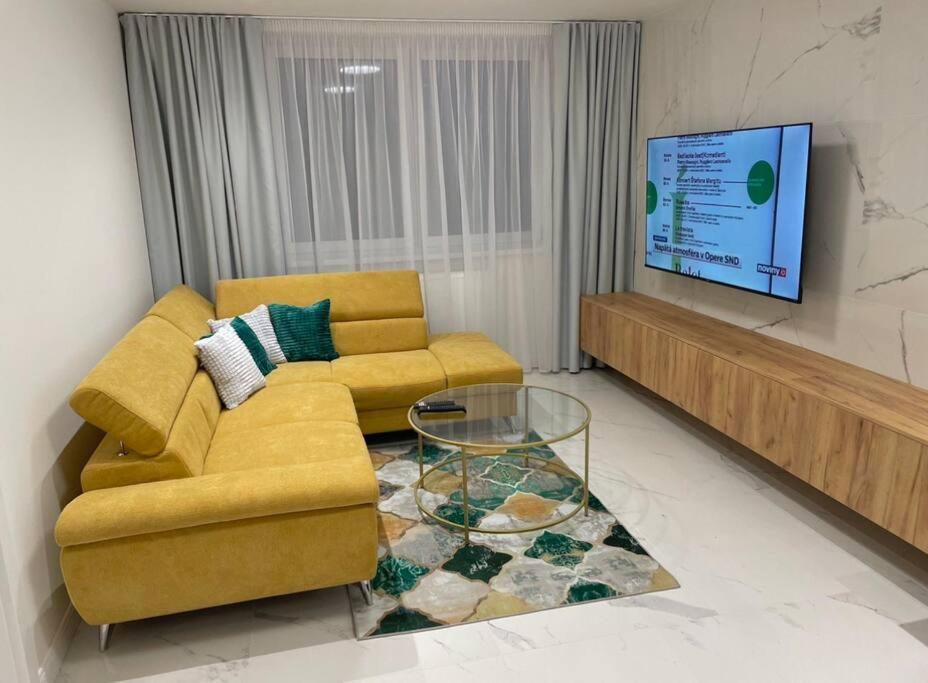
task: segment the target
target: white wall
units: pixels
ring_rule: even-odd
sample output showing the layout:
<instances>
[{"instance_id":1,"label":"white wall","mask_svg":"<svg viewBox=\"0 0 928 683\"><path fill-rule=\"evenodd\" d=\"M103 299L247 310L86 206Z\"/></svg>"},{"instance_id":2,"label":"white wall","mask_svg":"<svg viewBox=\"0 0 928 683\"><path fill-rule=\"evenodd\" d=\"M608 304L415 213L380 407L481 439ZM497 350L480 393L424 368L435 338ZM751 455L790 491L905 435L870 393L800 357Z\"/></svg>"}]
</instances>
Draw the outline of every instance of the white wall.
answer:
<instances>
[{"instance_id":1,"label":"white wall","mask_svg":"<svg viewBox=\"0 0 928 683\"><path fill-rule=\"evenodd\" d=\"M928 3L920 0L699 0L684 3L643 25L639 111L639 189L644 196L645 139L650 136L807 121L814 123L804 302L797 306L638 267L636 289L923 387L928 387L928 190L925 180L924 153L928 146ZM638 264L643 260L644 201L639 202Z\"/></svg>"},{"instance_id":2,"label":"white wall","mask_svg":"<svg viewBox=\"0 0 928 683\"><path fill-rule=\"evenodd\" d=\"M0 306L6 326L2 333L0 408L3 447L0 452L0 558L5 563L10 602L22 641L22 653L32 678L46 664L53 679L61 653L50 646L67 646L67 632L54 641L70 605L60 573L52 531L62 503L73 491L79 465L60 455L82 423L66 404L71 389L115 341L135 322L153 301L132 143L119 27L115 10L101 0L7 0L0 4L0 256Z\"/></svg>"}]
</instances>

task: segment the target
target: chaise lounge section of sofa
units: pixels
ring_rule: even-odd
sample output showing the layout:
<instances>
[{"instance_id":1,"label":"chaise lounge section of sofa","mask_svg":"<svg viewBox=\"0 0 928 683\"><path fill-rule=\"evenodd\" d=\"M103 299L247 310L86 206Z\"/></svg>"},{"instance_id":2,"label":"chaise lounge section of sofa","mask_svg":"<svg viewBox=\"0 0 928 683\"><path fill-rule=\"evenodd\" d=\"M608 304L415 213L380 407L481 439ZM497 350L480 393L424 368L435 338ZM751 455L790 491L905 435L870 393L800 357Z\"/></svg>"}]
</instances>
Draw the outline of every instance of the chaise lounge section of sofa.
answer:
<instances>
[{"instance_id":1,"label":"chaise lounge section of sofa","mask_svg":"<svg viewBox=\"0 0 928 683\"><path fill-rule=\"evenodd\" d=\"M107 433L81 474L83 493L63 510L55 529L65 581L74 606L88 624L103 625L318 588L370 580L376 572L378 487L363 435L409 428L406 413L415 400L446 387L488 382L522 382L522 367L484 335L476 333L428 334L417 272L394 271L270 277L218 282L215 305L183 285L161 299L82 381L70 399L74 411ZM198 365L194 341L210 331L206 320L240 315L261 304L280 303L305 306L325 298L331 299L331 328L339 359L280 364L267 378L267 385L235 410L224 410L210 378Z\"/></svg>"}]
</instances>

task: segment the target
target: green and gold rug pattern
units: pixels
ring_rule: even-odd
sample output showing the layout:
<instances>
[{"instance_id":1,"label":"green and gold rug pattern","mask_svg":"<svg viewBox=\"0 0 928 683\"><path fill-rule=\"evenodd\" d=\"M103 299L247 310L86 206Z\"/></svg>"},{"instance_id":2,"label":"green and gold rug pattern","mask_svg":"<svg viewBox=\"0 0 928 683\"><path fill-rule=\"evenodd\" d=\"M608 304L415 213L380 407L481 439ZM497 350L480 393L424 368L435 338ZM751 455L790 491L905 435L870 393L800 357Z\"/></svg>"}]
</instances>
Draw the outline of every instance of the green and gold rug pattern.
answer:
<instances>
[{"instance_id":1,"label":"green and gold rug pattern","mask_svg":"<svg viewBox=\"0 0 928 683\"><path fill-rule=\"evenodd\" d=\"M589 517L581 512L565 522L541 531L507 535L480 533L479 529L531 527L572 510L582 498L582 486L575 480L543 462L510 455L468 459L470 524L478 529L471 532L469 545L464 545L462 533L433 522L421 514L415 503L413 485L419 475L416 443L371 448L371 456L380 486L378 569L373 581L374 605L366 605L357 586L348 587L357 638L361 639L510 616L578 603L639 594L679 587L675 579L655 560L591 492ZM429 476L420 498L442 518L462 523L460 463L444 466ZM455 449L428 444L425 450L426 467L439 463L456 453ZM548 460L561 462L550 447L531 451Z\"/></svg>"}]
</instances>

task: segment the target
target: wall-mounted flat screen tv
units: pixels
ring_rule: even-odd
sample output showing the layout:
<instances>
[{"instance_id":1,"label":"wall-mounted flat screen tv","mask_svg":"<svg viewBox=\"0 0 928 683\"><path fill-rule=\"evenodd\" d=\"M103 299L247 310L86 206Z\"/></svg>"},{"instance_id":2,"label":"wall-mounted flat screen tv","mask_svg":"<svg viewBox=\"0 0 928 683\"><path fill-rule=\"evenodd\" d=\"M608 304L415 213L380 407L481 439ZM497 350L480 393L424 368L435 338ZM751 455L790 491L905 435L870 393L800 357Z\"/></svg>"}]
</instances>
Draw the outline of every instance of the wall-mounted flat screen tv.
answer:
<instances>
[{"instance_id":1,"label":"wall-mounted flat screen tv","mask_svg":"<svg viewBox=\"0 0 928 683\"><path fill-rule=\"evenodd\" d=\"M796 302L801 302L801 274L812 123L804 123L751 129L651 138L647 144L646 222L646 266Z\"/></svg>"}]
</instances>

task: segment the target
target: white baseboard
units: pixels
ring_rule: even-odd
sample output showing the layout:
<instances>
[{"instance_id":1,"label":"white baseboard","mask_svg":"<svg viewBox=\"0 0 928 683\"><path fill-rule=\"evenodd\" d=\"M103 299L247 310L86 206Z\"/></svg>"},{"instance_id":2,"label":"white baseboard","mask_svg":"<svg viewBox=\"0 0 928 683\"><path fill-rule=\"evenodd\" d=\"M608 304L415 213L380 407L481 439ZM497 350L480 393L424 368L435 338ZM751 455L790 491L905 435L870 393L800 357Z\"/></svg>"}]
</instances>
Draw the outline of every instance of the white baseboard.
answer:
<instances>
[{"instance_id":1,"label":"white baseboard","mask_svg":"<svg viewBox=\"0 0 928 683\"><path fill-rule=\"evenodd\" d=\"M55 683L67 652L79 625L81 620L73 605L69 603L58 629L38 671L38 683Z\"/></svg>"}]
</instances>

